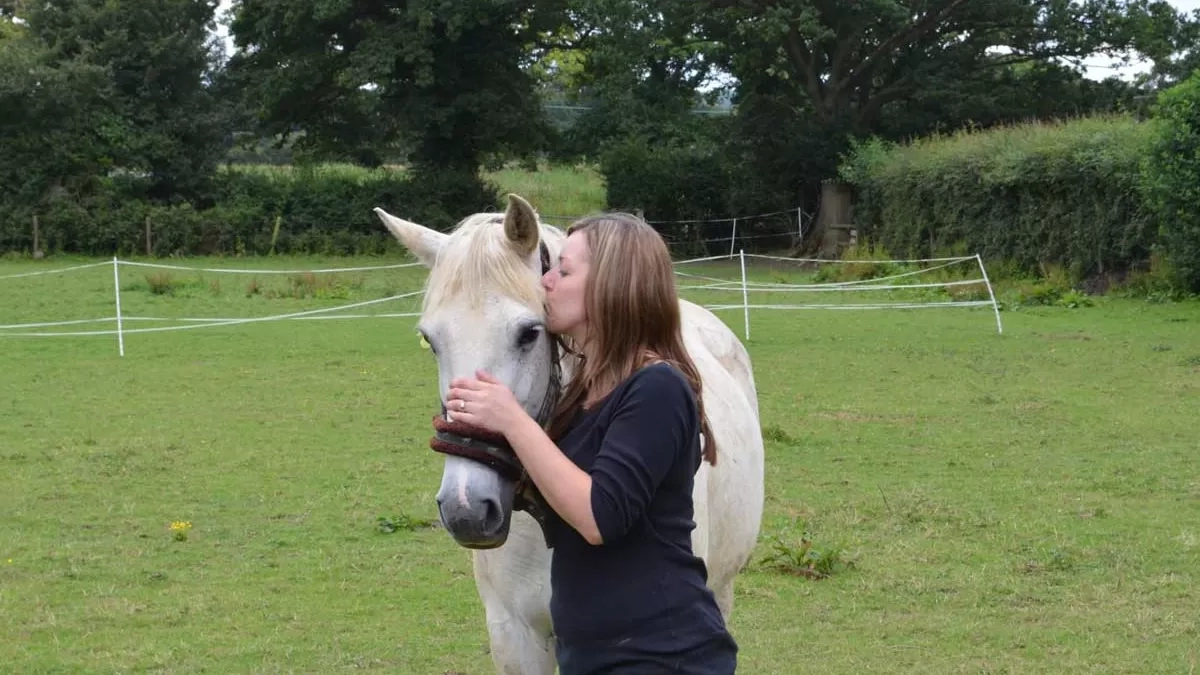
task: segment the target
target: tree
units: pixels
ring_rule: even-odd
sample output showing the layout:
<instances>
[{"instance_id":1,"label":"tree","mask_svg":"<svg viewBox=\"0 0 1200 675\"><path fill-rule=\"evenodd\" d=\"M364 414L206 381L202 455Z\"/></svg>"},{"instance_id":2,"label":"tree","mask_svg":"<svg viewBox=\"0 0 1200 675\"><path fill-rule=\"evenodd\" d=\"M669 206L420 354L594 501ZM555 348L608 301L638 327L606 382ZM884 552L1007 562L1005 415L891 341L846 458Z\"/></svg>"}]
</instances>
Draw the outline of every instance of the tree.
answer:
<instances>
[{"instance_id":1,"label":"tree","mask_svg":"<svg viewBox=\"0 0 1200 675\"><path fill-rule=\"evenodd\" d=\"M713 85L713 64L708 52L715 47L696 36L694 26L687 21L686 5L674 1L614 0L570 0L568 25L557 38L556 46L539 65L549 73L546 90L555 99L583 108L567 135L570 153L595 157L609 144L638 136L648 143L690 143L703 132L704 120L692 112L705 98L698 92Z\"/></svg>"},{"instance_id":2,"label":"tree","mask_svg":"<svg viewBox=\"0 0 1200 675\"><path fill-rule=\"evenodd\" d=\"M347 159L369 166L381 164L391 153L405 156L418 166L474 175L482 159L491 153L524 153L543 144L547 128L528 68L532 50L561 23L561 6L556 2L464 0L452 3L430 0L239 0L231 28L238 50L229 64L253 101L262 132L282 138L298 135L297 148L318 157Z\"/></svg>"},{"instance_id":3,"label":"tree","mask_svg":"<svg viewBox=\"0 0 1200 675\"><path fill-rule=\"evenodd\" d=\"M1153 68L1141 79L1145 87L1162 92L1188 79L1191 74L1200 68L1200 9L1194 11L1190 17L1185 17L1168 8L1160 7L1142 17L1141 28L1144 41L1153 47Z\"/></svg>"},{"instance_id":4,"label":"tree","mask_svg":"<svg viewBox=\"0 0 1200 675\"><path fill-rule=\"evenodd\" d=\"M49 53L28 38L0 39L0 183L6 187L0 197L0 205L28 208L44 203L56 193L77 195L88 190L97 178L113 166L112 148L125 134L121 120L113 105L114 94L108 72L104 68L76 59L56 62Z\"/></svg>"},{"instance_id":5,"label":"tree","mask_svg":"<svg viewBox=\"0 0 1200 675\"><path fill-rule=\"evenodd\" d=\"M895 139L973 124L996 124L1032 116L1056 116L1089 112L1093 106L1124 106L1134 99L1137 92L1113 83L1093 85L1068 68L1070 61L1098 53L1122 54L1130 49L1154 57L1162 52L1163 36L1174 35L1183 21L1161 0L872 0L698 0L684 4L698 36L721 47L712 53L718 65L737 80L737 116L729 141L741 184L758 183L764 210L779 208L782 202L816 204L820 180L836 177L836 167L850 139L872 136ZM812 231L815 242L821 239L819 228Z\"/></svg>"},{"instance_id":6,"label":"tree","mask_svg":"<svg viewBox=\"0 0 1200 675\"><path fill-rule=\"evenodd\" d=\"M223 113L208 88L218 60L217 46L211 36L217 0L49 0L27 6L28 34L44 46L50 60L61 63L76 62L102 68L110 77L116 110L128 132L116 140L110 151L117 167L148 176L147 196L160 200L191 197L201 191L226 148Z\"/></svg>"},{"instance_id":7,"label":"tree","mask_svg":"<svg viewBox=\"0 0 1200 675\"><path fill-rule=\"evenodd\" d=\"M1182 20L1163 0L991 0L982 3L963 0L863 0L851 3L828 0L701 0L693 5L706 36L723 44L722 65L751 88L765 81L776 85L774 92L816 116L825 125L858 133L870 132L888 108L932 87L988 81L999 70L1022 64L1080 58L1099 53L1116 54L1139 47L1152 52L1161 46L1160 28L1169 32Z\"/></svg>"}]
</instances>

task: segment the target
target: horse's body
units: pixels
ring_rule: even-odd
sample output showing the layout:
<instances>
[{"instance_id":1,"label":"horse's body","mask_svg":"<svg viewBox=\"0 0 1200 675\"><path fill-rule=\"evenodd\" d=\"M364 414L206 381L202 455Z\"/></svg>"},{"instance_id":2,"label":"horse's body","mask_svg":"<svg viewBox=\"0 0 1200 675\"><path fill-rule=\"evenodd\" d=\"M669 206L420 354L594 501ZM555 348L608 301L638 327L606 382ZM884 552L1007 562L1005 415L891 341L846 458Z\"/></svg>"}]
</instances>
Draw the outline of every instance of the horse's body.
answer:
<instances>
[{"instance_id":1,"label":"horse's body","mask_svg":"<svg viewBox=\"0 0 1200 675\"><path fill-rule=\"evenodd\" d=\"M444 402L449 380L485 369L507 384L531 415L544 416L546 400L555 392L549 335L545 335L539 276L546 259L556 260L565 236L560 230L541 223L522 199L511 197L506 214L478 214L465 219L452 234L440 233L375 210L392 233L431 270L420 328L433 347L439 366L439 394ZM763 450L755 385L748 353L730 329L709 311L681 300L683 340L702 377L704 404L718 448L716 467L703 462L695 477L693 550L706 562L709 583L727 620L733 608L733 580L749 558L758 538L763 504ZM480 462L447 455L438 502L442 523L459 544L473 549L476 586L484 606L494 665L501 674L548 675L555 671L553 631L549 614L551 554L538 523L525 512L513 512L514 484ZM569 378L573 363L565 358L562 372Z\"/></svg>"}]
</instances>

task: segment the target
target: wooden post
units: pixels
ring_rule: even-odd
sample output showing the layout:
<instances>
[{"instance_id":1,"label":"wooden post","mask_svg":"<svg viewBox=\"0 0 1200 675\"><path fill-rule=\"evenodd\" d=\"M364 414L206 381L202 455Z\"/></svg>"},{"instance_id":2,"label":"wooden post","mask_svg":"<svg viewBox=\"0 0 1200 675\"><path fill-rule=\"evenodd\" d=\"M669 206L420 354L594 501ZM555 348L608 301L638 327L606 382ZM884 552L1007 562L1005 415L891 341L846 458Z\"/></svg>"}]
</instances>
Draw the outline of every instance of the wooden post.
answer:
<instances>
[{"instance_id":1,"label":"wooden post","mask_svg":"<svg viewBox=\"0 0 1200 675\"><path fill-rule=\"evenodd\" d=\"M151 231L152 227L151 218L148 214L145 220L145 244L147 257L152 257L152 246Z\"/></svg>"},{"instance_id":2,"label":"wooden post","mask_svg":"<svg viewBox=\"0 0 1200 675\"><path fill-rule=\"evenodd\" d=\"M41 259L44 255L40 248L40 241L39 222L38 215L34 214L32 218L33 224L33 250L32 254L35 259Z\"/></svg>"}]
</instances>

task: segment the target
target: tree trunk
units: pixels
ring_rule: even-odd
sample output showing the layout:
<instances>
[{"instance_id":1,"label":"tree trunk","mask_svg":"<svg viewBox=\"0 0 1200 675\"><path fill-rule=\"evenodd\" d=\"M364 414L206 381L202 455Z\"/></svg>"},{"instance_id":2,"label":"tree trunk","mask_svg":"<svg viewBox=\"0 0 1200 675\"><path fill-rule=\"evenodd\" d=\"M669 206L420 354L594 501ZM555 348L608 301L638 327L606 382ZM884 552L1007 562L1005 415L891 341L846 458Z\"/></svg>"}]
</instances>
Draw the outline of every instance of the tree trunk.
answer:
<instances>
[{"instance_id":1,"label":"tree trunk","mask_svg":"<svg viewBox=\"0 0 1200 675\"><path fill-rule=\"evenodd\" d=\"M848 235L848 230L835 226L849 226L852 221L852 197L850 185L832 180L822 181L819 209L811 231L805 234L800 251L802 255L811 255L815 253L817 257L826 258L836 257L840 252L841 246Z\"/></svg>"}]
</instances>

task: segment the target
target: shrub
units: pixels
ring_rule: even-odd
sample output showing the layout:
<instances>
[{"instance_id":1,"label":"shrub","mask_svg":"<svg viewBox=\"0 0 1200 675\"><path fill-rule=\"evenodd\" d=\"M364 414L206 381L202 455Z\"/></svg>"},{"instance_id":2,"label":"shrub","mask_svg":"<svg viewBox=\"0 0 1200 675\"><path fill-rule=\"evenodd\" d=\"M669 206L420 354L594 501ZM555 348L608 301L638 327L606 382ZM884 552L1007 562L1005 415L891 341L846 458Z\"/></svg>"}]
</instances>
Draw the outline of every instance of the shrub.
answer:
<instances>
[{"instance_id":1,"label":"shrub","mask_svg":"<svg viewBox=\"0 0 1200 675\"><path fill-rule=\"evenodd\" d=\"M706 255L729 252L730 219L737 216L738 247L750 250L768 248L784 240L776 235L790 235L796 228L792 197L754 189L758 179L744 177L742 168L731 161L718 139L705 138L653 141L640 137L631 137L612 145L600 157L600 169L606 180L608 208L629 211L641 211L672 244L673 253L680 255ZM773 217L741 218L756 213L772 213Z\"/></svg>"},{"instance_id":2,"label":"shrub","mask_svg":"<svg viewBox=\"0 0 1200 675\"><path fill-rule=\"evenodd\" d=\"M723 216L728 209L724 201L727 181L720 159L711 149L694 145L684 146L652 145L641 138L631 138L613 145L601 157L600 168L606 179L608 204L613 208L638 209L655 214L656 218L663 220L699 219Z\"/></svg>"},{"instance_id":3,"label":"shrub","mask_svg":"<svg viewBox=\"0 0 1200 675\"><path fill-rule=\"evenodd\" d=\"M1144 163L1143 188L1147 204L1154 214L1164 248L1176 275L1184 287L1192 292L1200 292L1200 70L1196 70L1190 78L1161 94L1154 109L1153 134L1151 146Z\"/></svg>"},{"instance_id":4,"label":"shrub","mask_svg":"<svg viewBox=\"0 0 1200 675\"><path fill-rule=\"evenodd\" d=\"M1027 272L1041 273L1049 265L1063 265L1074 279L1128 269L1149 256L1157 235L1139 192L1141 158L1148 146L1149 127L1127 116L1104 116L1057 123L1034 123L927 137L903 146L873 141L856 145L839 171L856 189L855 219L862 237L870 238L894 254L912 257L932 256L937 250L957 247Z\"/></svg>"},{"instance_id":5,"label":"shrub","mask_svg":"<svg viewBox=\"0 0 1200 675\"><path fill-rule=\"evenodd\" d=\"M104 178L94 192L86 195L62 195L38 207L0 203L0 250L28 250L32 248L31 217L37 212L44 251L104 255L144 254L146 218L150 219L154 255L305 253L312 254L379 254L397 245L372 211L377 205L404 217L441 230L449 229L466 213L500 208L499 194L473 175L422 173L323 166L318 168L266 167L238 167L217 173L209 192L195 203L154 204L141 198L139 182L126 178Z\"/></svg>"}]
</instances>

